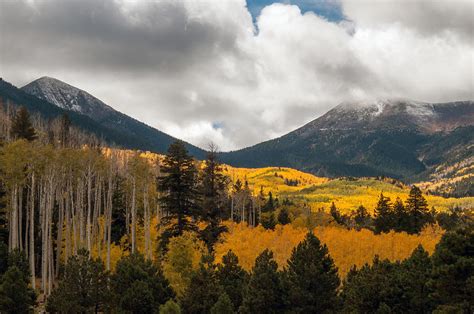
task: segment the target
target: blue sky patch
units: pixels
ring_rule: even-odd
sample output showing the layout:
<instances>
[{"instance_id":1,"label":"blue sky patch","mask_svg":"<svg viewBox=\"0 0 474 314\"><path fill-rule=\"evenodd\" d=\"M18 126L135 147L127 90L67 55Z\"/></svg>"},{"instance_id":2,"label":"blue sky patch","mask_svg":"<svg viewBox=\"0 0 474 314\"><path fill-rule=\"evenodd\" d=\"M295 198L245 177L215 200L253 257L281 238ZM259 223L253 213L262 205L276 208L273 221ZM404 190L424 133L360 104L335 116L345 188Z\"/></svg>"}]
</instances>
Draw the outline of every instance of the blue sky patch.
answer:
<instances>
[{"instance_id":1,"label":"blue sky patch","mask_svg":"<svg viewBox=\"0 0 474 314\"><path fill-rule=\"evenodd\" d=\"M259 16L262 9L266 6L270 5L274 3L283 3L288 4L297 5L303 13L311 11L319 15L324 17L328 20L334 22L338 22L344 19L344 17L339 1L335 0L247 0L247 6L254 20Z\"/></svg>"}]
</instances>

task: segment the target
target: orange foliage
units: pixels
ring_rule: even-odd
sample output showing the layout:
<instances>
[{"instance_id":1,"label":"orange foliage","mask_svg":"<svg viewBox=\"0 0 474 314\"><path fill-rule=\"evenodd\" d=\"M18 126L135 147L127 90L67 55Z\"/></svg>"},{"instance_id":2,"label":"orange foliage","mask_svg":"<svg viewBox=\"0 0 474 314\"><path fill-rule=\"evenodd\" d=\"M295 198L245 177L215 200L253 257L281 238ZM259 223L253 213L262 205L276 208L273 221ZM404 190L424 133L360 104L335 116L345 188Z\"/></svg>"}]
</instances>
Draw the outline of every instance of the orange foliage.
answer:
<instances>
[{"instance_id":1,"label":"orange foliage","mask_svg":"<svg viewBox=\"0 0 474 314\"><path fill-rule=\"evenodd\" d=\"M314 229L315 235L328 246L329 252L339 270L340 275L344 277L353 265L361 266L365 263L371 263L375 255L379 255L382 259L387 258L393 261L406 259L420 243L431 254L442 235L441 229L434 227L427 228L419 235L409 235L405 233L399 233L391 232L386 234L376 235L370 231L364 229L360 231L343 229L344 228L329 226L331 227L318 227ZM305 237L307 230L303 228L296 228L290 225L282 226L278 225L274 231L266 230L261 227L252 228L242 224L228 224L229 232L223 236L223 241L215 246L216 258L218 263L230 248L239 258L240 264L247 270L251 269L257 256L266 248L272 250L279 267L283 268L291 254L292 249Z\"/></svg>"}]
</instances>

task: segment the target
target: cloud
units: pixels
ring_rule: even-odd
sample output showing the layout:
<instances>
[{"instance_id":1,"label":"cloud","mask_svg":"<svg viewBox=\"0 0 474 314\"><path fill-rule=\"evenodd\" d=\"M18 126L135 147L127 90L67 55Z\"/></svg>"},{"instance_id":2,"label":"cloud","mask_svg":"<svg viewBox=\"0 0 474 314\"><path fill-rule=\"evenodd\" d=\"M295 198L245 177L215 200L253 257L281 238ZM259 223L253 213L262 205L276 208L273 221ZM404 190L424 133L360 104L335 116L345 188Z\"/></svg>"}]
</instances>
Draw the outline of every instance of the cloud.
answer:
<instances>
[{"instance_id":1,"label":"cloud","mask_svg":"<svg viewBox=\"0 0 474 314\"><path fill-rule=\"evenodd\" d=\"M440 1L410 1L406 6L383 0L380 5L369 6L372 2L342 0L340 4L347 20L335 23L311 12L304 13L295 5L274 4L264 7L254 23L244 0L211 1L169 0L156 1L94 0L21 0L0 2L0 71L6 80L21 85L43 75L53 76L88 91L115 108L175 136L183 138L204 148L212 140L224 151L254 144L288 132L315 118L340 102L362 98L401 97L429 101L446 101L473 98L473 67L472 14L466 1L454 1L444 7Z\"/></svg>"}]
</instances>

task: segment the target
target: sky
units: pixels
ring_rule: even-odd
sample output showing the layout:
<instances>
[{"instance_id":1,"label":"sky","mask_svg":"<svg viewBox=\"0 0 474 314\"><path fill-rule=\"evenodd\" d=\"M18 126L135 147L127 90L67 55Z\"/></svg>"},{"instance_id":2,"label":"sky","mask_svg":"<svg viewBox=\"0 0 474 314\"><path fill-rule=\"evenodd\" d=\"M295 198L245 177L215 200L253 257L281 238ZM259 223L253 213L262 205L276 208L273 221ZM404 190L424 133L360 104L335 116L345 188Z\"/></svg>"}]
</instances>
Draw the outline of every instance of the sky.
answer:
<instances>
[{"instance_id":1,"label":"sky","mask_svg":"<svg viewBox=\"0 0 474 314\"><path fill-rule=\"evenodd\" d=\"M342 102L380 99L401 98L430 102L438 102L474 99L474 0L303 0L297 1L241 0L0 0L0 76L18 86L22 86L42 76L54 77L87 91L116 109L165 132L204 148L213 141L223 151L239 149L285 134L316 118Z\"/></svg>"}]
</instances>

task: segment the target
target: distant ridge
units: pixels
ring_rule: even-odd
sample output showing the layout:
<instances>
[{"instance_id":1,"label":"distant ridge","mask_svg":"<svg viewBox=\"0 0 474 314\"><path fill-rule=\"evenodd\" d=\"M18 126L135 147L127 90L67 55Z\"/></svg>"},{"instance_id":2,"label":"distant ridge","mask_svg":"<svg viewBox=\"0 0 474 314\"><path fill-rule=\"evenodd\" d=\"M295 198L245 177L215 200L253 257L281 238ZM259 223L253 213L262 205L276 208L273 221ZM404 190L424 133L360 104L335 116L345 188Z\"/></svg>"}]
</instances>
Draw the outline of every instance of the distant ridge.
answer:
<instances>
[{"instance_id":1,"label":"distant ridge","mask_svg":"<svg viewBox=\"0 0 474 314\"><path fill-rule=\"evenodd\" d=\"M21 88L22 91L69 111L74 112L87 116L105 128L114 132L126 139L125 147L162 153L166 152L170 144L177 139L163 132L149 126L135 119L117 111L89 93L57 79L45 76L30 83ZM201 159L205 157L205 151L186 142L189 153L197 158Z\"/></svg>"}]
</instances>

